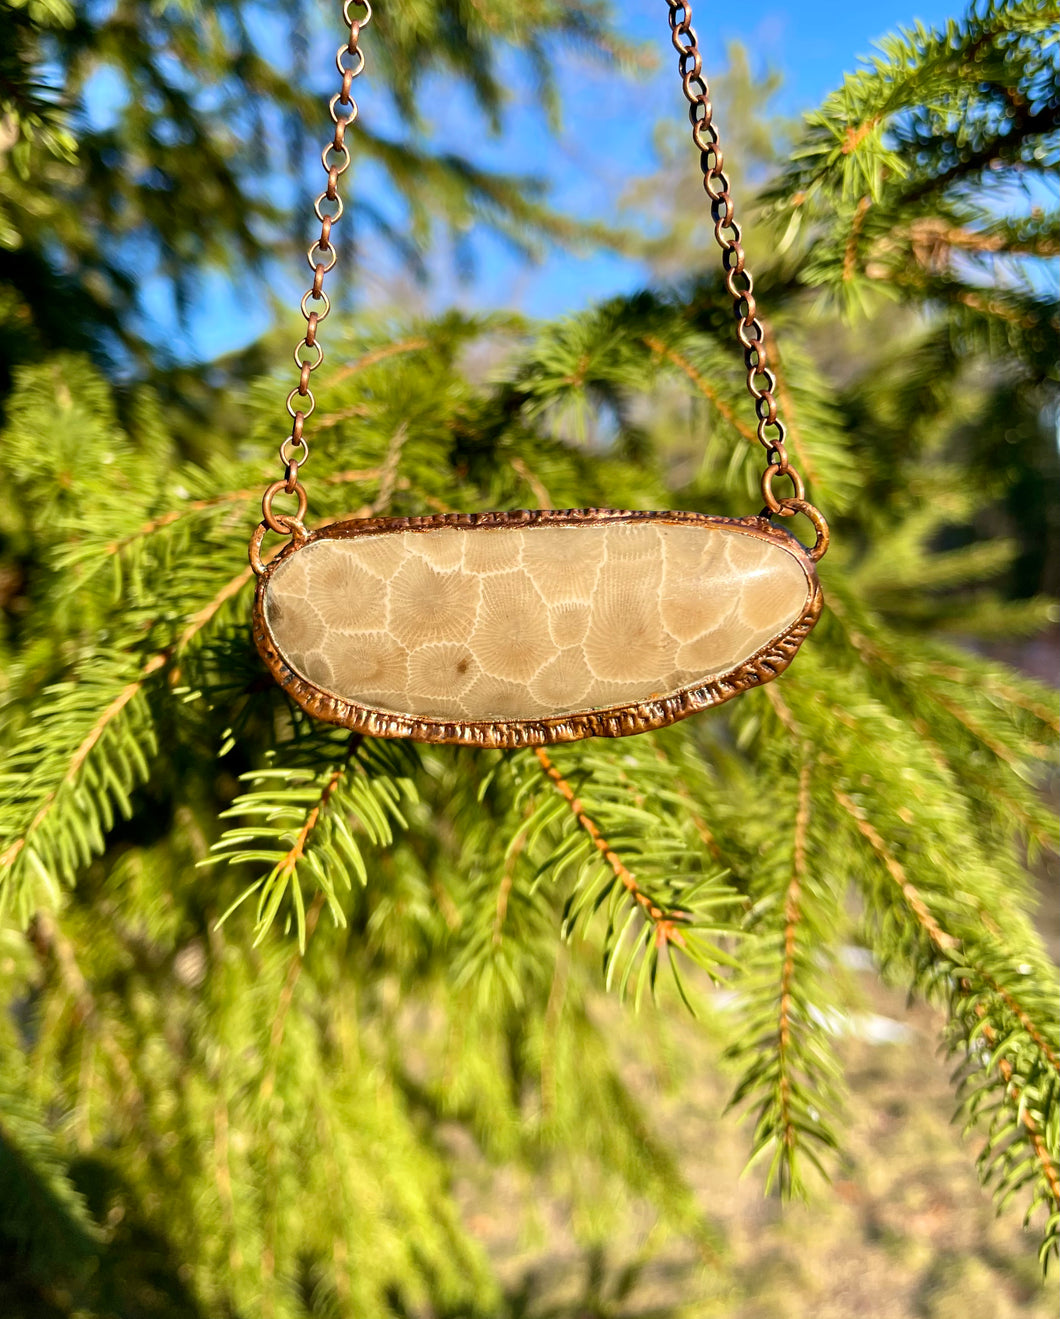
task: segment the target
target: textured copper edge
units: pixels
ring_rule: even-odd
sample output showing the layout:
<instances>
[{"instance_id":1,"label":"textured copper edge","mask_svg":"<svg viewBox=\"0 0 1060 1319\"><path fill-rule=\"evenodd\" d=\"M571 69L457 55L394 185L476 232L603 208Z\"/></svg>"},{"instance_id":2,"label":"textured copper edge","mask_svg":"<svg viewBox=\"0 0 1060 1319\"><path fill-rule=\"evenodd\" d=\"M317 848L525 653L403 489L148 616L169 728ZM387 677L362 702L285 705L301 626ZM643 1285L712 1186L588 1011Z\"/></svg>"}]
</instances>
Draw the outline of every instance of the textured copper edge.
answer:
<instances>
[{"instance_id":1,"label":"textured copper edge","mask_svg":"<svg viewBox=\"0 0 1060 1319\"><path fill-rule=\"evenodd\" d=\"M372 737L403 738L438 744L456 744L484 748L510 748L547 745L597 737L623 737L667 726L773 680L786 669L822 613L823 597L813 561L796 537L761 517L727 518L687 511L645 511L602 509L449 513L418 517L358 519L336 523L291 542L272 560L259 578L253 608L253 633L256 647L275 680L294 702L313 717ZM641 521L729 528L778 544L799 561L807 577L809 596L805 610L786 630L738 666L706 682L686 687L668 696L604 709L530 720L449 721L388 712L344 700L318 688L293 670L275 645L264 616L265 593L273 571L292 554L314 542L404 531L425 531L446 527L485 529L520 529L543 525L568 526Z\"/></svg>"}]
</instances>

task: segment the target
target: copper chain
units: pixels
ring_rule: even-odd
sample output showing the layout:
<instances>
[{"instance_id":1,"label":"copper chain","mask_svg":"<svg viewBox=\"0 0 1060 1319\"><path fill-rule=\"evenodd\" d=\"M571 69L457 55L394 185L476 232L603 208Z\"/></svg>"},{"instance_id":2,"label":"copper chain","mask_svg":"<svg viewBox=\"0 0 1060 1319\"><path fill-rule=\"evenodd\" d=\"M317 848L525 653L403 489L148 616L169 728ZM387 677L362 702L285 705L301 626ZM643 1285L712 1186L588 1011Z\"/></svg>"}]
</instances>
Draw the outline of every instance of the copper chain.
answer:
<instances>
[{"instance_id":1,"label":"copper chain","mask_svg":"<svg viewBox=\"0 0 1060 1319\"><path fill-rule=\"evenodd\" d=\"M337 262L337 251L330 234L345 208L338 190L339 180L351 163L351 152L345 141L346 129L358 118L358 105L351 93L353 80L362 73L366 61L359 44L362 30L372 19L371 0L345 0L341 13L349 30L348 40L337 48L335 64L342 77L341 89L328 104L334 127L333 136L320 155L327 178L325 190L317 197L313 209L321 225L320 236L306 252L313 275L312 285L301 300L300 309L307 323L306 333L293 352L295 364L299 369L298 384L288 394L285 405L292 420L291 434L280 446L279 453L286 477L268 487L263 500L263 512L266 523L281 534L289 534L289 519L272 513L272 499L281 490L299 495L299 521L305 512L306 498L297 476L309 457L309 447L304 435L305 423L315 410L315 398L310 386L311 375L324 361L324 350L318 339L318 327L331 311L331 304L322 282ZM350 11L363 10L365 15L358 20Z\"/></svg>"},{"instance_id":2,"label":"copper chain","mask_svg":"<svg viewBox=\"0 0 1060 1319\"><path fill-rule=\"evenodd\" d=\"M748 389L755 402L758 438L769 461L762 477L762 491L768 513L789 516L801 511L813 517L820 538L828 534L819 513L806 503L802 479L792 466L785 447L786 428L778 416L775 375L769 367L763 325L758 318L752 276L746 265L741 229L735 218L730 188L695 30L690 0L667 0L673 45L676 51L695 145L699 149L704 188L710 200L715 239L722 250L725 284L734 301L738 339L744 350ZM317 337L318 327L332 309L322 281L338 260L330 232L344 212L337 181L350 165L351 155L345 140L346 129L358 117L358 106L351 94L353 80L364 70L365 58L359 44L361 32L372 18L371 0L344 0L342 13L349 30L348 41L337 49L336 66L342 77L341 89L328 103L335 133L320 155L328 183L313 205L322 232L307 254L314 281L299 305L307 324L306 334L293 351L300 378L285 400L293 429L278 450L286 476L268 487L262 502L266 525L282 534L290 534L292 519L272 513L272 500L280 490L298 495L297 522L305 515L306 496L297 476L310 455L304 425L315 409L315 399L310 386L311 375L322 363L325 355ZM793 497L779 500L771 486L777 475L787 475L793 485ZM350 15L353 7L365 10L361 20Z\"/></svg>"},{"instance_id":3,"label":"copper chain","mask_svg":"<svg viewBox=\"0 0 1060 1319\"><path fill-rule=\"evenodd\" d=\"M762 479L762 494L770 512L789 516L798 510L789 505L805 501L803 482L791 464L785 446L786 429L779 417L775 395L776 378L768 363L764 328L758 317L752 276L746 266L741 227L734 219L734 207L718 133L713 122L713 109L692 17L691 0L667 0L673 45L679 56L678 64L684 94L688 102L693 141L700 152L703 185L710 202L715 238L722 252L725 284L734 301L738 339L744 351L748 390L752 396L758 421L757 437L766 452L768 465ZM781 473L788 476L794 488L794 500L779 500L772 490L772 480Z\"/></svg>"}]
</instances>

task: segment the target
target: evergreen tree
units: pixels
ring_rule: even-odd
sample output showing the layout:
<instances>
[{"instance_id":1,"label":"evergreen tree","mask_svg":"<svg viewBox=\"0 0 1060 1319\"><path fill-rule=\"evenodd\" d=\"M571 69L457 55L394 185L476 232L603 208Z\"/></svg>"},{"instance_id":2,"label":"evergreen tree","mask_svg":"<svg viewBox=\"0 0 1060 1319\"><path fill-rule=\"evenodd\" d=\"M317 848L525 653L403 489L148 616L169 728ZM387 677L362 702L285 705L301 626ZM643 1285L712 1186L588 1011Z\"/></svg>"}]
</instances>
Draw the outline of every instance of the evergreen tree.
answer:
<instances>
[{"instance_id":1,"label":"evergreen tree","mask_svg":"<svg viewBox=\"0 0 1060 1319\"><path fill-rule=\"evenodd\" d=\"M0 357L7 363L37 358L42 349L76 348L112 365L166 361L167 348L141 295L149 284L157 308L164 288L178 312L187 312L204 278L219 271L254 278L258 297L281 256L286 268L306 250L301 227L310 189L305 161L316 163L321 109L334 90L335 11L312 0L153 5L142 0L6 0L0 9ZM441 147L432 134L432 99L460 88L493 129L503 123L508 70L503 61L512 54L534 75L544 107L559 113L552 63L558 50L571 46L629 67L636 57L609 25L600 0L530 4L493 0L471 6L413 0L387 16L385 39L377 43L365 110L350 141L354 165L343 181L350 196L349 227L389 242L415 270L437 227L445 226L464 247L471 224L485 224L524 250L577 237L618 241L601 226L580 225L549 207L539 180L480 168L471 156ZM357 186L364 173L391 182L391 205L377 206L378 186Z\"/></svg>"},{"instance_id":2,"label":"evergreen tree","mask_svg":"<svg viewBox=\"0 0 1060 1319\"><path fill-rule=\"evenodd\" d=\"M179 442L188 419L151 387L116 386L86 355L64 350L15 367L1 446L4 611L1 812L0 1311L19 1316L504 1314L499 1281L459 1215L443 1131L462 1130L495 1163L542 1171L580 1207L625 1196L644 1200L709 1256L713 1234L685 1179L674 1144L636 1107L596 1003L602 988L651 1014L711 1010L719 983L729 992L728 1051L765 1186L796 1194L842 1150L844 1094L830 1018L855 998L841 950L860 943L887 979L934 1003L983 1181L1035 1225L1046 1260L1060 1225L1057 977L1035 931L1027 856L1055 845L1055 823L1038 790L1055 756L1056 695L955 640L1033 631L1055 616L1030 545L984 533L1012 514L1006 469L1046 470L1058 389L1048 343L1057 314L1032 266L1049 252L1056 219L1006 210L1012 191L976 201L985 181L1048 166L1057 146L1056 9L1034 2L981 7L943 32L904 33L811 116L764 204L778 252L758 280L779 354L790 447L836 537L821 573L828 609L788 674L714 712L638 738L501 754L372 741L307 721L267 679L249 641L246 542L270 467L289 366L279 362L225 407L213 452L194 463ZM533 327L513 318L353 319L331 343L314 430L311 524L356 514L541 506L684 507L739 514L754 506L757 456L726 304L707 277ZM445 26L451 67L491 69L486 32L530 40L527 6L475 6L478 34ZM372 30L396 83L430 42L405 5ZM67 152L48 91L21 83L35 151ZM5 22L41 25L65 10L12 5ZM1039 541L1054 524L1033 507Z\"/></svg>"}]
</instances>

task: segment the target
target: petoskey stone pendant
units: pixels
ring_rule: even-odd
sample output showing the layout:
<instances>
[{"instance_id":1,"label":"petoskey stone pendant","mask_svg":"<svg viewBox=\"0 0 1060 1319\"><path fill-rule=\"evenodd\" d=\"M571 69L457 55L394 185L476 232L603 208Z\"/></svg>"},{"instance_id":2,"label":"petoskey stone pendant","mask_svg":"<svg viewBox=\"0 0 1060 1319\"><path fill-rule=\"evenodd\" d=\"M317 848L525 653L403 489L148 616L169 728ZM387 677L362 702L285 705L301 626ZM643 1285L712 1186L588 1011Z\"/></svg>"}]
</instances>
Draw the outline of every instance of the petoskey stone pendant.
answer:
<instances>
[{"instance_id":1,"label":"petoskey stone pendant","mask_svg":"<svg viewBox=\"0 0 1060 1319\"><path fill-rule=\"evenodd\" d=\"M771 679L786 667L821 613L821 595L813 560L795 538L761 518L733 520L689 513L578 510L501 513L349 521L295 536L259 577L253 631L259 651L282 688L311 715L369 734L490 747L539 745L593 736L623 736L672 723Z\"/></svg>"}]
</instances>

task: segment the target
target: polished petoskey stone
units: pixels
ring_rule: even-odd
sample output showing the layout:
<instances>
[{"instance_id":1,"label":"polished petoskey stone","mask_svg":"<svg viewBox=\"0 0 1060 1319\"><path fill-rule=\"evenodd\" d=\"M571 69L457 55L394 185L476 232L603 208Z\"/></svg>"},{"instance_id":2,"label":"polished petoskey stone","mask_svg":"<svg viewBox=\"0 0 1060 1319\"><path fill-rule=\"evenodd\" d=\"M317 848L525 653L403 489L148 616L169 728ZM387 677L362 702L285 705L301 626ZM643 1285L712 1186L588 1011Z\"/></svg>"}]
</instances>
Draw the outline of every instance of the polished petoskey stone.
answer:
<instances>
[{"instance_id":1,"label":"polished petoskey stone","mask_svg":"<svg viewBox=\"0 0 1060 1319\"><path fill-rule=\"evenodd\" d=\"M269 575L263 613L274 644L291 670L330 696L392 714L465 722L546 719L658 700L730 672L787 631L806 611L817 587L802 560L775 539L742 533L734 526L634 521L592 525L532 525L517 529L445 526L311 541L276 565Z\"/></svg>"}]
</instances>

